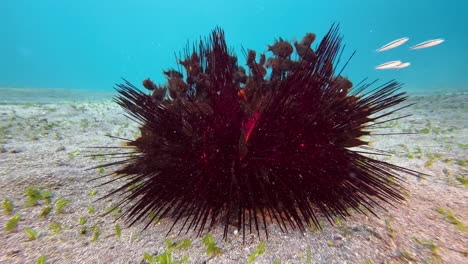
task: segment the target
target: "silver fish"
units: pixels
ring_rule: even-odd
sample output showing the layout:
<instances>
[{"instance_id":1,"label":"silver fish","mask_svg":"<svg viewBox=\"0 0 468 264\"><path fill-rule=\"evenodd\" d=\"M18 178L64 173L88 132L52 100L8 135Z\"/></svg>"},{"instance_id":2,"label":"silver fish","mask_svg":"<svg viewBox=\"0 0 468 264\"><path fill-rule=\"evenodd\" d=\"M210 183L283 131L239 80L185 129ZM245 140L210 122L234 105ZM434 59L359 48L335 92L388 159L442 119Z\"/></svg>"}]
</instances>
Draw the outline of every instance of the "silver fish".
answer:
<instances>
[{"instance_id":1,"label":"silver fish","mask_svg":"<svg viewBox=\"0 0 468 264\"><path fill-rule=\"evenodd\" d=\"M409 40L409 38L405 37L393 41L387 44L376 50L376 52L379 52L395 48L403 44Z\"/></svg>"},{"instance_id":2,"label":"silver fish","mask_svg":"<svg viewBox=\"0 0 468 264\"><path fill-rule=\"evenodd\" d=\"M409 49L413 50L415 49L419 49L431 47L439 44L445 41L444 39L432 39L434 40L429 40L418 44L409 48Z\"/></svg>"},{"instance_id":3,"label":"silver fish","mask_svg":"<svg viewBox=\"0 0 468 264\"><path fill-rule=\"evenodd\" d=\"M398 60L399 61L390 61L382 64L375 67L374 69L392 69L392 68L401 64L402 64L402 62Z\"/></svg>"},{"instance_id":4,"label":"silver fish","mask_svg":"<svg viewBox=\"0 0 468 264\"><path fill-rule=\"evenodd\" d=\"M402 63L391 68L388 69L399 69L407 67L411 65L409 62L405 62L403 63Z\"/></svg>"}]
</instances>

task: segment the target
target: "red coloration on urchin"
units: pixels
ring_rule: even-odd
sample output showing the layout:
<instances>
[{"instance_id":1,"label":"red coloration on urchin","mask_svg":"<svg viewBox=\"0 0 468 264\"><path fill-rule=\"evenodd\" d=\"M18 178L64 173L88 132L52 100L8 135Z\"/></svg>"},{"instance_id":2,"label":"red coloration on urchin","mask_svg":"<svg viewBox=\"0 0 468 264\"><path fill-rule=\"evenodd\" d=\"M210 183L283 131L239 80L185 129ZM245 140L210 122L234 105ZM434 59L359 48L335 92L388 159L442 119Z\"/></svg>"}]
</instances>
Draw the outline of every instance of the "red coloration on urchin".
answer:
<instances>
[{"instance_id":1,"label":"red coloration on urchin","mask_svg":"<svg viewBox=\"0 0 468 264\"><path fill-rule=\"evenodd\" d=\"M299 60L291 60L292 45L282 39L269 49L278 53L267 60L263 54L256 63L256 52L248 51L247 58L248 74L237 63L237 59L227 48L222 29L215 29L208 40L202 41L179 62L186 69L186 77L174 70L167 71L168 85L157 88L148 78L143 85L155 89L152 95L147 94L128 82L118 85L116 102L124 108L129 116L141 125L141 137L126 143L136 151L125 160L107 165L124 164L114 173L128 182L105 197L119 193L125 194L119 205L131 205L122 215L129 218L131 224L144 219L149 221L169 217L176 223L182 221L181 231L196 230L199 235L219 221L224 223L224 237L228 234L229 225L233 225L245 235L246 228L267 233L268 224L277 224L284 232L290 227L305 231L308 225L319 225L318 213L332 221L334 216L346 217L352 209L362 213L362 207L370 210L380 202L397 202L403 200L400 172L416 174L414 171L367 157L366 154L376 154L377 150L370 151L361 137L370 134L369 130L386 121L380 119L398 111L394 110L376 114L405 101L405 93L398 92L401 84L390 82L366 93L367 84L352 88L352 83L344 77L334 76L333 64L339 57L341 39L337 26L333 26L314 51L309 47L316 36L309 32L303 42L294 45L300 48ZM269 75L265 67L271 67ZM358 151L353 147L365 147Z\"/></svg>"}]
</instances>

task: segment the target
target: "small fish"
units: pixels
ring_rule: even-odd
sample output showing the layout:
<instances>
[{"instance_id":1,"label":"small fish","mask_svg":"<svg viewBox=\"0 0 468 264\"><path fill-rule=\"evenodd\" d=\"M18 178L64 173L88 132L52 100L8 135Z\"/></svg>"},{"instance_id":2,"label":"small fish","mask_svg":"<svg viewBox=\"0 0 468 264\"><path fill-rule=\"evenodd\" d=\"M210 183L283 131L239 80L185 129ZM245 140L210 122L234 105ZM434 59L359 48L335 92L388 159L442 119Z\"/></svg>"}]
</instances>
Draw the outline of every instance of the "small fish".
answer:
<instances>
[{"instance_id":1,"label":"small fish","mask_svg":"<svg viewBox=\"0 0 468 264\"><path fill-rule=\"evenodd\" d=\"M314 41L316 39L316 35L313 33L307 33L299 44L309 47L310 47L310 46Z\"/></svg>"},{"instance_id":2,"label":"small fish","mask_svg":"<svg viewBox=\"0 0 468 264\"><path fill-rule=\"evenodd\" d=\"M409 62L405 62L403 63L402 63L391 68L388 69L398 69L405 68L411 65Z\"/></svg>"},{"instance_id":3,"label":"small fish","mask_svg":"<svg viewBox=\"0 0 468 264\"><path fill-rule=\"evenodd\" d=\"M415 49L419 49L426 48L441 44L443 41L444 43L444 39L432 39L434 40L429 40L418 44L409 48L409 49L413 50Z\"/></svg>"},{"instance_id":4,"label":"small fish","mask_svg":"<svg viewBox=\"0 0 468 264\"><path fill-rule=\"evenodd\" d=\"M379 52L395 48L403 44L409 40L409 38L405 37L393 41L387 44L376 50L376 52Z\"/></svg>"},{"instance_id":5,"label":"small fish","mask_svg":"<svg viewBox=\"0 0 468 264\"><path fill-rule=\"evenodd\" d=\"M146 78L148 79L145 79L142 83L145 88L149 90L156 90L158 88L154 83L154 82L149 79L151 78Z\"/></svg>"},{"instance_id":6,"label":"small fish","mask_svg":"<svg viewBox=\"0 0 468 264\"><path fill-rule=\"evenodd\" d=\"M315 53L310 47L311 46L306 45L296 42L294 42L294 45L296 49L296 51L301 58L309 62L311 62L316 58L316 54Z\"/></svg>"},{"instance_id":7,"label":"small fish","mask_svg":"<svg viewBox=\"0 0 468 264\"><path fill-rule=\"evenodd\" d=\"M182 73L179 72L175 70L171 69L167 70L169 71L163 71L164 74L169 78L178 78L182 79L183 77Z\"/></svg>"},{"instance_id":8,"label":"small fish","mask_svg":"<svg viewBox=\"0 0 468 264\"><path fill-rule=\"evenodd\" d=\"M375 69L391 69L396 66L402 64L402 62L398 60L399 61L390 61L382 64L375 67Z\"/></svg>"},{"instance_id":9,"label":"small fish","mask_svg":"<svg viewBox=\"0 0 468 264\"><path fill-rule=\"evenodd\" d=\"M277 40L273 46L268 45L268 51L272 51L275 55L279 57L284 58L288 57L293 52L293 48L292 45L285 41L280 38L278 42Z\"/></svg>"}]
</instances>

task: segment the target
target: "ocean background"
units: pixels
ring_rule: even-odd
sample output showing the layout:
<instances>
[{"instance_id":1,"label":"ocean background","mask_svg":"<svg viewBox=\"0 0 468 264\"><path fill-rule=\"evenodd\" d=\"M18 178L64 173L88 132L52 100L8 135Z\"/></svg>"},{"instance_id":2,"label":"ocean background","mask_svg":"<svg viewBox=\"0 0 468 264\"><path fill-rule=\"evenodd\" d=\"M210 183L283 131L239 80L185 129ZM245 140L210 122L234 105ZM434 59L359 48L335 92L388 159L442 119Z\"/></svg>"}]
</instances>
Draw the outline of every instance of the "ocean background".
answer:
<instances>
[{"instance_id":1,"label":"ocean background","mask_svg":"<svg viewBox=\"0 0 468 264\"><path fill-rule=\"evenodd\" d=\"M51 0L33 1L17 0L13 1L3 1L0 19L0 87L47 88L61 88L70 98L74 95L66 91L84 90L88 94L111 91L115 83L119 83L123 77L136 84L149 77L157 83L165 82L162 70L177 67L175 55L184 50L188 42L193 43L206 36L218 25L224 29L228 45L234 49L241 59L239 63L244 63L241 48L252 49L258 53L267 52L267 44L272 44L276 38L300 41L307 31L316 33L318 41L323 37L333 23L339 23L346 46L343 59L347 58L353 51L357 52L343 74L356 84L364 78L386 81L394 79L405 84L404 89L412 93L427 94L438 92L467 91L468 75L466 71L468 35L464 33L467 25L468 1L454 0L369 0L289 1L265 0L213 1L206 0L192 1L173 0L169 1L141 0L132 1L114 0L55 1ZM407 69L375 70L374 67L390 60L401 60L412 64ZM378 53L374 51L389 42L402 37L410 37L409 41L398 48ZM442 44L427 49L411 50L407 48L421 42L438 38L446 39ZM5 92L0 101L9 101ZM48 94L51 90L38 90ZM316 48L317 40L311 47Z\"/></svg>"}]
</instances>

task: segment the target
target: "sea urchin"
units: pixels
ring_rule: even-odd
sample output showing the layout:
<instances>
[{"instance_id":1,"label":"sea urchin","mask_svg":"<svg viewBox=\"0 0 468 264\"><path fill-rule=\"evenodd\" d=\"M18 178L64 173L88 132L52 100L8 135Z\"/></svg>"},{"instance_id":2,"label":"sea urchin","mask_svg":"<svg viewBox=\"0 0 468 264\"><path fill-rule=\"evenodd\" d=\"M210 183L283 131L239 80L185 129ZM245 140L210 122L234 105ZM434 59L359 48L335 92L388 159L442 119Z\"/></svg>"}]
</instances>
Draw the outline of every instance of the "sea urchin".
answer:
<instances>
[{"instance_id":1,"label":"sea urchin","mask_svg":"<svg viewBox=\"0 0 468 264\"><path fill-rule=\"evenodd\" d=\"M333 65L338 63L341 39L334 24L314 51L311 46L316 34L308 33L301 42L290 43L281 39L268 49L274 54L268 59L262 54L257 62L256 53L251 50L246 52L248 72L237 63L237 59L227 47L223 31L217 27L210 37L187 51L179 63L185 70L186 78L178 71L172 69L164 72L168 80L165 86L159 87L147 78L142 85L153 92L149 95L127 81L116 88L119 94L114 100L124 108L128 116L140 124L141 136L135 140L128 140L125 145L133 150L121 160L104 166L124 165L114 172L118 179L125 179L126 183L106 196L118 194L124 195L119 204L130 206L122 215L128 217L131 225L140 220L151 220L171 217L174 223L183 223L179 230L195 230L199 235L216 223L223 222L225 238L231 225L245 233L246 228L267 233L268 224L277 224L284 232L290 227L304 231L308 225L319 225L318 216L322 215L331 220L335 216L347 217L351 209L363 213L363 208L370 210L381 202L393 202L403 200L400 172L415 174L415 171L370 158L366 154L379 152L368 147L363 138L380 124L394 119L381 120L404 107L388 109L406 100L405 93L398 91L401 85L393 81L367 92L368 85L361 84L356 87L347 79L336 73ZM295 50L297 60L291 59Z\"/></svg>"}]
</instances>

